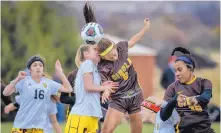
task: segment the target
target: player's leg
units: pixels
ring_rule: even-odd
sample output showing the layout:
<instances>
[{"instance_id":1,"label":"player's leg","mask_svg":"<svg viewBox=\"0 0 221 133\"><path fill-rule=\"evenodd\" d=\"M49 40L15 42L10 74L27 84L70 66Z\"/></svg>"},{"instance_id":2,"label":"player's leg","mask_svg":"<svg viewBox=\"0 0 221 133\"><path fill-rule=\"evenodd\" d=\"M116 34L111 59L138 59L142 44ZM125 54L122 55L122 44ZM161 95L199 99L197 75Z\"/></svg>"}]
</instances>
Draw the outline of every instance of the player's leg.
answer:
<instances>
[{"instance_id":1,"label":"player's leg","mask_svg":"<svg viewBox=\"0 0 221 133\"><path fill-rule=\"evenodd\" d=\"M143 100L143 96L142 93L139 94L129 99L127 104L129 104L130 105L128 109L128 112L130 120L131 133L140 133L142 132L142 128L143 122L142 124L141 109L141 104Z\"/></svg>"},{"instance_id":2,"label":"player's leg","mask_svg":"<svg viewBox=\"0 0 221 133\"><path fill-rule=\"evenodd\" d=\"M130 121L131 133L142 133L142 125L143 125L141 116L140 111L136 113L134 113L129 115Z\"/></svg>"},{"instance_id":3,"label":"player's leg","mask_svg":"<svg viewBox=\"0 0 221 133\"><path fill-rule=\"evenodd\" d=\"M108 110L106 114L105 118L101 132L102 133L112 133L117 126L118 125L120 124L121 120L122 117L125 112L126 114L126 100L121 98L117 98L119 99L112 99L109 101Z\"/></svg>"},{"instance_id":4,"label":"player's leg","mask_svg":"<svg viewBox=\"0 0 221 133\"><path fill-rule=\"evenodd\" d=\"M122 116L123 116L123 113L111 107L109 107L105 118L101 132L102 133L113 133L114 129L120 124Z\"/></svg>"}]
</instances>

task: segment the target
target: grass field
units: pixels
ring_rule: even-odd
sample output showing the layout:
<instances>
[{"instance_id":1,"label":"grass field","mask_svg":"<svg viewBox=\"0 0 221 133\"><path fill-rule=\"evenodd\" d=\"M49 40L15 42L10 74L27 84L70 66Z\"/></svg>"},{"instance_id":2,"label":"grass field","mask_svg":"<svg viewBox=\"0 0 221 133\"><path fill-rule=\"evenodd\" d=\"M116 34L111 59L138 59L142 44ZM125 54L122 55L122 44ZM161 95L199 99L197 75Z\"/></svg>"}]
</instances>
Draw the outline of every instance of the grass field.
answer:
<instances>
[{"instance_id":1,"label":"grass field","mask_svg":"<svg viewBox=\"0 0 221 133\"><path fill-rule=\"evenodd\" d=\"M129 125L127 124L121 124L121 125L117 127L117 129L113 132L116 133L130 133ZM1 133L10 133L12 126L13 123L1 123ZM153 128L154 128L152 124L144 124L143 129L143 133L153 133ZM220 131L220 123L214 123L213 122L212 127L215 131L215 133L219 133ZM61 126L64 127L64 125Z\"/></svg>"}]
</instances>

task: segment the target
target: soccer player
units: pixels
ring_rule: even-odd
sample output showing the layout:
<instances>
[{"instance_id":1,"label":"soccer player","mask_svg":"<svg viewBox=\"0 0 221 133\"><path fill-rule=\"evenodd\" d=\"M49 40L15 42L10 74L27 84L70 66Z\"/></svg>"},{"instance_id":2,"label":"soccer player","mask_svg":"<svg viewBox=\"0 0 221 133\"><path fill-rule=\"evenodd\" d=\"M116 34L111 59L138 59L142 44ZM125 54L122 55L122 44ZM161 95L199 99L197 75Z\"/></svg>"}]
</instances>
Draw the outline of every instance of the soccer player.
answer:
<instances>
[{"instance_id":1,"label":"soccer player","mask_svg":"<svg viewBox=\"0 0 221 133\"><path fill-rule=\"evenodd\" d=\"M47 106L48 113L47 122L46 126L44 128L44 133L53 133L53 128L55 129L56 133L62 133L62 131L60 127L56 117L57 111L56 103L58 99L57 100L57 96L52 95L50 100ZM20 100L20 96L16 96L15 98L15 102L11 103L5 107L4 112L7 114L12 111L13 111L18 108L19 108Z\"/></svg>"},{"instance_id":2,"label":"soccer player","mask_svg":"<svg viewBox=\"0 0 221 133\"><path fill-rule=\"evenodd\" d=\"M172 55L173 56L176 51L178 51L184 54L180 56L176 59L174 67L175 67L175 73L177 80L178 81L173 82L167 89L164 96L164 100L167 101L169 100L177 94L181 94L185 96L182 101L178 102L176 109L181 117L181 121L177 124L175 129L177 133L214 133L213 129L211 127L211 123L207 110L207 106L212 96L212 84L210 80L204 78L198 77L194 75L194 71L196 67L196 65L195 61L188 50L184 48L180 47L178 47L173 50Z\"/></svg>"},{"instance_id":3,"label":"soccer player","mask_svg":"<svg viewBox=\"0 0 221 133\"><path fill-rule=\"evenodd\" d=\"M127 112L130 118L131 132L134 133L142 133L142 120L140 115L141 107L141 103L143 99L142 90L138 82L137 74L133 66L131 61L128 57L128 49L133 47L144 35L149 28L149 23L150 25L149 19L144 19L144 27L140 31L140 32L135 35L128 41L122 41L116 44L110 40L106 38L101 39L101 41L97 44L97 48L99 52L102 59L98 65L98 69L101 75L103 81L112 80L110 81L119 82L119 88L115 92L110 95L110 98L108 110L105 118L103 127L101 133L112 133L119 123L120 123L122 115ZM86 3L83 10L86 23L93 22L97 22L93 12L91 6ZM103 94L103 102L108 100L109 95Z\"/></svg>"},{"instance_id":4,"label":"soccer player","mask_svg":"<svg viewBox=\"0 0 221 133\"><path fill-rule=\"evenodd\" d=\"M96 46L92 45L81 45L77 52L75 60L76 64L79 67L75 81L75 89L74 89L76 96L76 101L70 112L67 123L65 127L65 133L80 133L87 132L96 133L98 129L98 122L101 117L102 119L102 114L100 102L100 92L104 92L104 94L108 94L111 92L113 92L112 88L115 89L119 86L116 83L110 82L105 85L101 85L101 78L99 74L97 69L97 65L100 60L100 58L97 51L96 50Z\"/></svg>"},{"instance_id":5,"label":"soccer player","mask_svg":"<svg viewBox=\"0 0 221 133\"><path fill-rule=\"evenodd\" d=\"M26 76L26 74L24 71L20 71L18 74L17 78L10 83L10 84L6 86L5 90L3 91L3 95L8 96L12 94L14 92L19 92L20 96L20 107L15 118L12 133L42 133L46 123L47 123L46 119L48 114L47 109L47 104L50 99L51 95L56 95L58 91L63 92L71 92L72 90L71 86L68 81L64 74L60 63L58 59L55 64L55 69L57 74L61 81L62 81L63 85L59 84L52 80L44 77L43 75L44 71L44 62L40 56L34 55L36 56L33 56L28 60L27 67L30 70L31 76Z\"/></svg>"},{"instance_id":6,"label":"soccer player","mask_svg":"<svg viewBox=\"0 0 221 133\"><path fill-rule=\"evenodd\" d=\"M178 96L179 98L183 98L177 95L167 102L159 98L152 96L148 97L148 99L143 101L142 106L142 120L145 122L150 122L154 124L154 133L175 133L174 125L178 123L180 120L179 114L177 112L174 108L175 108L178 100Z\"/></svg>"}]
</instances>

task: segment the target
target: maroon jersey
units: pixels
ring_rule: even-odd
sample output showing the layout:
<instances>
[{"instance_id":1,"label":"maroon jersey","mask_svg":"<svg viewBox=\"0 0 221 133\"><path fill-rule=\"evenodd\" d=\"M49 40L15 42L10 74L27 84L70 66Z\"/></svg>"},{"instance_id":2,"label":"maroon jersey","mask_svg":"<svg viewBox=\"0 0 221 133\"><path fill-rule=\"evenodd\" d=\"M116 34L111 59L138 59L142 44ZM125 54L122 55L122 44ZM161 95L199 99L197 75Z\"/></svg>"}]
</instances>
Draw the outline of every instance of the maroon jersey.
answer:
<instances>
[{"instance_id":1,"label":"maroon jersey","mask_svg":"<svg viewBox=\"0 0 221 133\"><path fill-rule=\"evenodd\" d=\"M176 125L176 131L180 133L207 133L213 132L210 126L211 126L211 122L207 111L207 103L199 103L195 106L191 106L179 107L177 104L176 108L181 118L181 119L180 123ZM210 80L200 78L196 78L191 84L182 84L178 81L173 82L167 89L164 98L164 100L168 101L169 100L176 94L182 94L188 96L197 96L202 94L205 89L212 89L212 84Z\"/></svg>"},{"instance_id":2,"label":"maroon jersey","mask_svg":"<svg viewBox=\"0 0 221 133\"><path fill-rule=\"evenodd\" d=\"M111 94L111 98L114 99L122 97L128 95L133 95L133 94L141 91L141 89L138 83L137 74L133 67L132 62L128 57L128 42L126 41L122 41L118 43L117 42L118 60L114 61L101 60L99 64L98 65L98 69L100 73L102 81L113 80L111 81L117 82L119 83L119 87L116 91L116 92Z\"/></svg>"}]
</instances>

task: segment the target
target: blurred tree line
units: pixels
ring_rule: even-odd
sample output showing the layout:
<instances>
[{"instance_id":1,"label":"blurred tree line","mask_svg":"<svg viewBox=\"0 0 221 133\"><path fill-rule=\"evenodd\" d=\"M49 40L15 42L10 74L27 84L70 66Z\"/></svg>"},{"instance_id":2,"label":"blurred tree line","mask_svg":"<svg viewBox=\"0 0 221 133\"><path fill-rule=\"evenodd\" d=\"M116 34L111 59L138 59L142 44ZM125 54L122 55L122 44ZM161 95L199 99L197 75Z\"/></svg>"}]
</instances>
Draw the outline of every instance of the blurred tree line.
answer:
<instances>
[{"instance_id":1,"label":"blurred tree line","mask_svg":"<svg viewBox=\"0 0 221 133\"><path fill-rule=\"evenodd\" d=\"M27 61L32 55L39 54L43 56L46 60L45 71L51 75L53 74L55 61L59 59L66 74L75 68L74 60L76 51L80 40L78 36L78 32L80 32L76 30L76 22L73 17L68 16L64 16L59 15L57 9L48 6L50 3L42 1L35 1L15 2L5 1L1 3L1 45L2 43L1 52L2 57L1 60L1 77L3 81L7 83L16 77L19 71L25 69Z\"/></svg>"}]
</instances>

